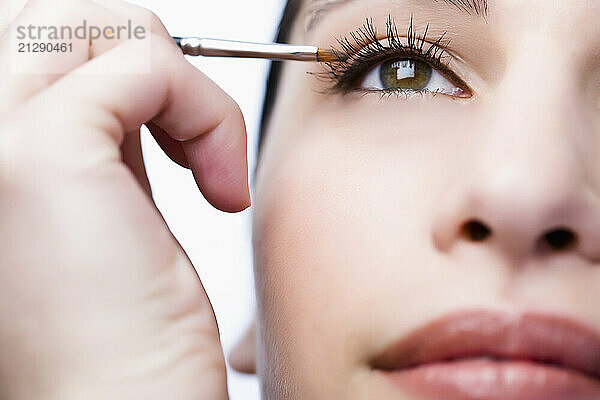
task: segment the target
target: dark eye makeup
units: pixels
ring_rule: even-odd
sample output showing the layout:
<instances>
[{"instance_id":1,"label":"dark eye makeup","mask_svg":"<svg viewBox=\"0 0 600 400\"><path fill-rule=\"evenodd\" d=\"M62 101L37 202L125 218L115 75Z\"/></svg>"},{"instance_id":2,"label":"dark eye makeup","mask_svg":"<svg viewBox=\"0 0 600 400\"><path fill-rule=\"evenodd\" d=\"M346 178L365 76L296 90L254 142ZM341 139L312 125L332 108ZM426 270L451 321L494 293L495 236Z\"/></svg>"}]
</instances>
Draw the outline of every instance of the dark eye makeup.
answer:
<instances>
[{"instance_id":1,"label":"dark eye makeup","mask_svg":"<svg viewBox=\"0 0 600 400\"><path fill-rule=\"evenodd\" d=\"M380 38L372 19L367 19L362 27L346 36L338 39L339 48L330 49L336 55L337 61L325 63L325 71L316 75L331 83L328 92L346 94L353 92L369 93L374 92L384 95L398 94L408 96L416 94L446 94L452 97L469 98L473 93L465 82L449 68L448 56L445 51L450 41L444 41L445 33L434 40L428 37L429 23L425 28L422 35L418 35L414 29L412 15L404 38L399 34L397 25L389 15L386 24L386 34L384 39ZM427 80L434 74L456 87L450 94L443 91L427 87ZM379 69L379 84L375 87L362 87L361 83L374 69ZM399 74L397 80L395 74Z\"/></svg>"}]
</instances>

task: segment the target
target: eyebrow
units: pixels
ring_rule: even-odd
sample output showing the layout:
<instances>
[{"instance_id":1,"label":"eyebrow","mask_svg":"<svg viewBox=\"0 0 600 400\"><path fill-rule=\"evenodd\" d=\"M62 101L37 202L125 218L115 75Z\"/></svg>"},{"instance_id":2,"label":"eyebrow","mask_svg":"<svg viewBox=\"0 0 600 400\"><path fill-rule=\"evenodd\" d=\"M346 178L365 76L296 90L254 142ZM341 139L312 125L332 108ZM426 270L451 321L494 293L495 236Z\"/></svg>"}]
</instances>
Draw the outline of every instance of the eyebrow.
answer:
<instances>
[{"instance_id":1,"label":"eyebrow","mask_svg":"<svg viewBox=\"0 0 600 400\"><path fill-rule=\"evenodd\" d=\"M466 13L466 14L480 16L484 18L488 15L488 0L417 0L422 2L439 3L443 3L448 6L452 7ZM357 1L360 0L312 0L312 6L309 11L309 18L306 26L306 30L309 31L315 27L324 15L328 13L335 8L341 5ZM364 1L371 1L369 0L361 0Z\"/></svg>"}]
</instances>

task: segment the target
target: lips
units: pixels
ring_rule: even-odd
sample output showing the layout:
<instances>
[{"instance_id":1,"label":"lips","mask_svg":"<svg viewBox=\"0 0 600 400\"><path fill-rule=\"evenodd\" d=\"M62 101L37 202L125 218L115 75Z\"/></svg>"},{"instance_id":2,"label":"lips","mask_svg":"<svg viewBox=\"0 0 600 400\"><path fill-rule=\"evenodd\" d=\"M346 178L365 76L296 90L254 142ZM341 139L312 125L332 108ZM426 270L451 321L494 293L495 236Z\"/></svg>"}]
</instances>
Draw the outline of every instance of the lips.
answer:
<instances>
[{"instance_id":1,"label":"lips","mask_svg":"<svg viewBox=\"0 0 600 400\"><path fill-rule=\"evenodd\" d=\"M428 399L464 400L600 400L600 335L590 328L569 319L558 316L531 313L517 314L483 311L470 311L450 315L434 321L417 330L393 345L373 360L372 366L406 392Z\"/></svg>"}]
</instances>

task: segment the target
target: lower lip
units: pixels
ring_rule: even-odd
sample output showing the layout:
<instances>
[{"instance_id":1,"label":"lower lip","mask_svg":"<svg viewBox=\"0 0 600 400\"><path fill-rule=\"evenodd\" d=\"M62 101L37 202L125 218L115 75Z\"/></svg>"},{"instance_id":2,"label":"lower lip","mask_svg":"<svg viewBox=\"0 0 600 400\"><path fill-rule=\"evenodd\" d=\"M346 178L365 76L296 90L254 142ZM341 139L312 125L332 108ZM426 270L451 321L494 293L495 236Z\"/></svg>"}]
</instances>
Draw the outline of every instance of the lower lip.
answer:
<instances>
[{"instance_id":1,"label":"lower lip","mask_svg":"<svg viewBox=\"0 0 600 400\"><path fill-rule=\"evenodd\" d=\"M528 361L500 361L471 359L425 364L409 369L383 372L392 382L407 394L430 399L459 400L600 400L600 381L571 370Z\"/></svg>"}]
</instances>

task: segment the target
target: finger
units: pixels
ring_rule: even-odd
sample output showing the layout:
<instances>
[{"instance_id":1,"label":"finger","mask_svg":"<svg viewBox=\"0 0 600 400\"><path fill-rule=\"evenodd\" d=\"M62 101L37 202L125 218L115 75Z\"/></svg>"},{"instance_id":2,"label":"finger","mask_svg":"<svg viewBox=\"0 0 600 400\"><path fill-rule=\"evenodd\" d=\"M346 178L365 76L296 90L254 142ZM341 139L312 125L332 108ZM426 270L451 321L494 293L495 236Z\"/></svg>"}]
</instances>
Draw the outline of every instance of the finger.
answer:
<instances>
[{"instance_id":1,"label":"finger","mask_svg":"<svg viewBox=\"0 0 600 400\"><path fill-rule=\"evenodd\" d=\"M35 1L30 0L7 30L0 43L0 59L5 60L0 66L0 86L4 95L0 98L0 116L12 107L38 92L52 83L68 72L87 61L90 57L89 40L73 37L68 41L71 45L68 51L62 52L34 52L32 48L19 48L20 43L37 43L38 35L47 35L47 31L42 31L41 27L53 26L58 27L65 26L73 28L82 24L85 19L88 24L94 24L100 26L115 26L118 21L115 14L110 12L103 7L95 3L86 1L63 0L59 2ZM96 41L95 46L102 46L102 42ZM31 31L26 28L32 27ZM26 37L21 39L22 35Z\"/></svg>"},{"instance_id":2,"label":"finger","mask_svg":"<svg viewBox=\"0 0 600 400\"><path fill-rule=\"evenodd\" d=\"M149 196L152 197L152 190L148 179L142 154L140 130L139 129L126 133L121 144L122 161L127 165L140 185Z\"/></svg>"},{"instance_id":3,"label":"finger","mask_svg":"<svg viewBox=\"0 0 600 400\"><path fill-rule=\"evenodd\" d=\"M221 210L232 212L243 210L250 205L246 151L246 133L242 114L237 104L212 81L186 61L181 52L160 36L153 35L150 52L137 41L128 41L83 65L28 102L27 107L55 115L69 109L67 118L71 118L83 129L97 128L111 138L117 147L123 140L124 134L151 120L171 137L181 143L200 190L210 203ZM72 140L62 141L63 146L68 147L71 141L78 146L62 150L72 155L82 153L81 132L72 132ZM89 136L89 141L98 147L98 138ZM148 69L150 73L136 73Z\"/></svg>"},{"instance_id":4,"label":"finger","mask_svg":"<svg viewBox=\"0 0 600 400\"><path fill-rule=\"evenodd\" d=\"M121 0L95 0L106 8L120 15L124 20L129 19L141 24L151 32L165 38L176 48L176 45L166 28L158 16L150 10ZM169 134L151 122L146 125L159 145L171 160L185 168L190 168L188 163L181 143L167 135ZM124 157L135 159L141 157L134 155L128 156L124 153ZM122 149L124 152L128 149Z\"/></svg>"},{"instance_id":5,"label":"finger","mask_svg":"<svg viewBox=\"0 0 600 400\"><path fill-rule=\"evenodd\" d=\"M236 176L232 177L229 172L230 169L219 164L218 157L216 162L211 158L215 154L226 152L228 147L232 145L224 135L213 135L196 139L205 143L192 145L173 139L162 127L154 124L146 124L157 142L173 161L184 167L192 168L195 177L198 182L207 182L205 195L209 197L218 196L220 193L212 193L211 188L216 187L220 184L226 187L237 187L242 184ZM122 14L131 16L137 20L149 21L152 31L163 37L175 46L170 35L158 17L147 9L128 3L115 0L98 0L106 7ZM246 146L246 135L235 139L243 139L243 143L235 143L234 147ZM207 160L202 162L197 162L195 166L191 165L187 158L191 160ZM235 196L235 193L226 193L226 197ZM245 182L248 176L243 176ZM241 166L247 170L247 166Z\"/></svg>"},{"instance_id":6,"label":"finger","mask_svg":"<svg viewBox=\"0 0 600 400\"><path fill-rule=\"evenodd\" d=\"M113 48L128 38L129 30L121 32L119 28L131 25L132 29L143 28L145 32L152 32L164 37L170 37L159 18L149 10L116 0L87 1L77 0L62 0L58 2L46 0L29 0L0 43L0 59L10 61L0 65L0 86L6 94L0 100L0 115L11 107L23 101L51 84L67 73L91 59ZM39 35L38 27L69 27L74 31L85 24L88 29L96 28L103 32L104 28L112 28L112 37L102 34L90 42L90 36L99 33L83 30L78 33L85 32L87 37L79 39L74 32L68 40L59 42L72 44L66 52L19 52L19 44L28 42L29 32L34 36ZM26 39L19 40L19 33L27 33ZM35 28L31 32L25 28L31 25ZM49 31L43 30L41 35L49 35ZM68 36L68 30L63 35Z\"/></svg>"},{"instance_id":7,"label":"finger","mask_svg":"<svg viewBox=\"0 0 600 400\"><path fill-rule=\"evenodd\" d=\"M165 152L169 156L171 160L183 167L189 169L190 167L188 162L181 142L174 139L165 131L151 122L145 124L146 125L158 144Z\"/></svg>"},{"instance_id":8,"label":"finger","mask_svg":"<svg viewBox=\"0 0 600 400\"><path fill-rule=\"evenodd\" d=\"M120 15L125 20L130 19L143 26L151 32L170 40L172 39L163 23L157 15L149 9L121 0L94 0L108 9ZM175 42L173 40L173 46L176 46Z\"/></svg>"},{"instance_id":9,"label":"finger","mask_svg":"<svg viewBox=\"0 0 600 400\"><path fill-rule=\"evenodd\" d=\"M47 0L31 0L12 27L27 26L34 22L40 25L71 26L81 25L84 20L89 24L100 26L111 26L115 27L125 25L126 21L133 21L135 26L141 26L171 41L171 37L158 17L148 9L118 0L98 0L92 1L62 2L57 5ZM90 59L107 51L122 41L121 39L109 40L102 38L93 41L91 45L85 40L76 39L73 54L48 53L18 55L22 57L11 60L10 67L13 71L22 71L29 65L35 65L40 74L6 74L9 64L0 67L0 85L6 95L0 99L0 115L17 104L48 86L68 72ZM157 132L154 137L159 139L169 157L185 167L189 167L180 143L169 137L166 133ZM123 158L132 163L136 160L140 163L143 157L139 154L126 154L130 151L139 151L138 146L122 146ZM10 50L7 41L0 48L0 58ZM135 173L146 169L143 165L128 165ZM145 189L144 177L136 176ZM49 22L41 23L46 18ZM173 41L172 46L177 47Z\"/></svg>"},{"instance_id":10,"label":"finger","mask_svg":"<svg viewBox=\"0 0 600 400\"><path fill-rule=\"evenodd\" d=\"M5 31L11 23L18 15L18 14L24 6L25 0L5 0L0 2L0 38L3 36Z\"/></svg>"}]
</instances>

